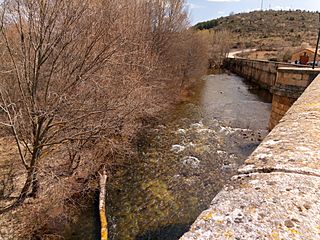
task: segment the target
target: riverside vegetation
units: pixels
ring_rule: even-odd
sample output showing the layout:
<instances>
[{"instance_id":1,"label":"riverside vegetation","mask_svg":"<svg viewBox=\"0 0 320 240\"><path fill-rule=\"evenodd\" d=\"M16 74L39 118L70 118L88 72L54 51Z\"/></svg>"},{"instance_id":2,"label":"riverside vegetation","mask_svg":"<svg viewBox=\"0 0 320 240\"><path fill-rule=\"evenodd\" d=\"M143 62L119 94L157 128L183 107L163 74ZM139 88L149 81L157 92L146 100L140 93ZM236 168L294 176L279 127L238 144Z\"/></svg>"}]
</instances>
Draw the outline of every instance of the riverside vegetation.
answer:
<instances>
[{"instance_id":1,"label":"riverside vegetation","mask_svg":"<svg viewBox=\"0 0 320 240\"><path fill-rule=\"evenodd\" d=\"M1 156L0 193L1 235L6 239L60 239L56 230L70 220L81 207L82 199L99 188L99 174L105 172L112 179L112 170L137 154L135 149L138 133L145 128L181 97L199 77L206 73L210 46L215 46L208 36L190 29L184 0L83 0L3 0L0 9L0 152Z\"/></svg>"}]
</instances>

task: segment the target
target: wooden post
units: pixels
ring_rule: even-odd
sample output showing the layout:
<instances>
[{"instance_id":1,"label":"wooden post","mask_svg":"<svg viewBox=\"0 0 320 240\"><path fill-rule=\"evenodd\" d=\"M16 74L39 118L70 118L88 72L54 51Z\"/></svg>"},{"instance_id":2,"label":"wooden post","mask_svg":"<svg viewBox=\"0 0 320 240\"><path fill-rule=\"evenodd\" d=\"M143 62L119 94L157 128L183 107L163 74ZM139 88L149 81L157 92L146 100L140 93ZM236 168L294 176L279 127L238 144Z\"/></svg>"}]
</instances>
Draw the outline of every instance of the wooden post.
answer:
<instances>
[{"instance_id":1,"label":"wooden post","mask_svg":"<svg viewBox=\"0 0 320 240\"><path fill-rule=\"evenodd\" d=\"M103 174L99 173L100 177L100 185L99 204L99 208L101 227L101 240L108 240L108 226L106 214L105 205L106 189L107 175L105 170L103 170Z\"/></svg>"},{"instance_id":2,"label":"wooden post","mask_svg":"<svg viewBox=\"0 0 320 240\"><path fill-rule=\"evenodd\" d=\"M320 37L320 26L319 28L317 42L316 48L314 56L314 59L312 67L314 70L315 66L315 63L317 59L318 54L318 50ZM319 23L320 21L320 12L319 14ZM316 65L319 65L319 61L318 64Z\"/></svg>"}]
</instances>

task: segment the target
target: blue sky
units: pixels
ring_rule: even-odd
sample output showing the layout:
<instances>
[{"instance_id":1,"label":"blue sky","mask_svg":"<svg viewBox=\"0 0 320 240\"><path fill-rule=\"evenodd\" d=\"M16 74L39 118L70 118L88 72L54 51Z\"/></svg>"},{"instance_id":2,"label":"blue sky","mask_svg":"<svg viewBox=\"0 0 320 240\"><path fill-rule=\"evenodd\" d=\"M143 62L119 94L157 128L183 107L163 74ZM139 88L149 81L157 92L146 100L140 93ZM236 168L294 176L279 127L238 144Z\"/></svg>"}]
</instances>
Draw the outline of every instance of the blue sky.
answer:
<instances>
[{"instance_id":1,"label":"blue sky","mask_svg":"<svg viewBox=\"0 0 320 240\"><path fill-rule=\"evenodd\" d=\"M190 15L191 23L194 24L198 22L212 19L217 18L223 16L228 16L232 12L236 13L243 12L248 12L254 10L261 9L261 0L187 0L188 5L191 13ZM266 10L270 8L278 10L283 9L283 10L296 9L302 9L316 11L320 11L320 0L263 0L263 9Z\"/></svg>"}]
</instances>

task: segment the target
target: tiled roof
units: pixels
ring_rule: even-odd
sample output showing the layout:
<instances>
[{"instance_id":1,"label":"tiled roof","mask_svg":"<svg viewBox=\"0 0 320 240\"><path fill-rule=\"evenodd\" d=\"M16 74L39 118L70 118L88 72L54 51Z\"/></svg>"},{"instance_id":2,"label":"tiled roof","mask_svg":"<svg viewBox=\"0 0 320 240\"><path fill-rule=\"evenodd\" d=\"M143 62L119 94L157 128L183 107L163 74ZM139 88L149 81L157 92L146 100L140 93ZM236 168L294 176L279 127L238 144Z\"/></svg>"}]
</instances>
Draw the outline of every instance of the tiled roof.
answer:
<instances>
[{"instance_id":1,"label":"tiled roof","mask_svg":"<svg viewBox=\"0 0 320 240\"><path fill-rule=\"evenodd\" d=\"M293 53L296 53L306 50L310 51L314 53L315 52L315 48L307 47L305 48L300 48ZM320 54L320 48L318 51L318 54Z\"/></svg>"}]
</instances>

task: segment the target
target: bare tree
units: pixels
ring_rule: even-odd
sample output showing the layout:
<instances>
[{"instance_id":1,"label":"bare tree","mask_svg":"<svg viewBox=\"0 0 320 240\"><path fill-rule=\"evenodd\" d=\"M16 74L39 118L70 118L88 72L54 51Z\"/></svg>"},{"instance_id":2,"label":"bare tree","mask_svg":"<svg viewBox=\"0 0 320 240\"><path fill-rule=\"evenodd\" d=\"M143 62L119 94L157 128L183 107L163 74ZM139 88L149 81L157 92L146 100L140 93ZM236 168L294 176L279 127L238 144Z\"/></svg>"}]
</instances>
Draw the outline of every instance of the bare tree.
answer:
<instances>
[{"instance_id":1,"label":"bare tree","mask_svg":"<svg viewBox=\"0 0 320 240\"><path fill-rule=\"evenodd\" d=\"M4 113L2 124L10 128L19 151L20 160L27 172L27 177L18 199L10 206L0 211L3 212L22 203L29 194L36 196L39 186L37 175L39 165L46 155L53 151L54 146L65 144L76 146L77 151L71 154L72 159L76 159L85 145L102 137L104 132L108 129L110 123L105 121L107 112L112 110L108 103L99 101L106 90L99 82L100 72L106 64L117 52L119 46L123 40L117 35L111 37L105 34L105 27L112 27L113 22L105 22L102 9L89 4L89 1L46 1L18 0L3 2L4 10L2 16L1 34L5 42L7 58L9 62L3 71L1 87L1 109Z\"/></svg>"},{"instance_id":2,"label":"bare tree","mask_svg":"<svg viewBox=\"0 0 320 240\"><path fill-rule=\"evenodd\" d=\"M230 32L226 30L219 31L215 31L211 30L206 32L208 36L209 46L209 52L210 64L209 68L220 68L223 63L223 61L227 56L230 50L231 46L231 41L232 37Z\"/></svg>"}]
</instances>

